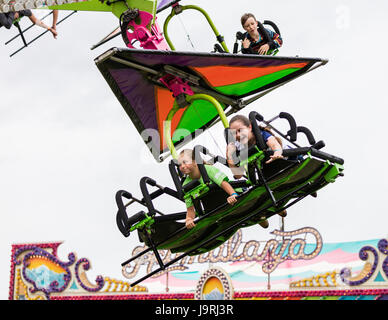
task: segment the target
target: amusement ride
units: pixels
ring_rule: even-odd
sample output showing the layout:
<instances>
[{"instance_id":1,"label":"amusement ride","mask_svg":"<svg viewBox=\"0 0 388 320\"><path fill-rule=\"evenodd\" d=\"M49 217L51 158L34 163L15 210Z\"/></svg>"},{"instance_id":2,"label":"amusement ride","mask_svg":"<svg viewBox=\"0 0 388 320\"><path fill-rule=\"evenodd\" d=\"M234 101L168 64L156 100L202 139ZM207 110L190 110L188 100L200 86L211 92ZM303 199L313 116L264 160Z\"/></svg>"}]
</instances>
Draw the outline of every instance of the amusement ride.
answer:
<instances>
[{"instance_id":1,"label":"amusement ride","mask_svg":"<svg viewBox=\"0 0 388 320\"><path fill-rule=\"evenodd\" d=\"M157 162L160 163L171 157L168 166L175 188L162 186L154 178L146 176L140 180L140 198L125 190L119 190L115 197L118 209L116 216L117 227L126 238L134 231L147 248L123 262L121 267L125 268L133 261L150 252L155 255L159 267L131 284L133 286L173 264L186 256L199 255L218 247L233 236L239 229L255 225L290 207L309 196L316 197L318 191L343 175L343 159L322 151L326 144L321 140L317 141L311 131L306 127L297 125L291 113L282 112L267 121L259 112L253 111L248 114L257 144L241 150L235 155L239 166L245 169L246 174L244 179L229 181L233 188L241 190L238 194L236 204L232 206L227 203L227 194L208 178L202 159L206 157L206 163L229 166L224 157L213 153L200 144L194 147L194 154L202 178L183 185L184 177L178 166L178 150L217 123L222 122L226 143L232 142L234 137L229 128L228 118L267 94L293 80L326 64L328 60L317 58L291 57L278 56L278 50L269 51L267 55L239 54L238 44L244 37L243 33L237 32L235 45L231 52L206 11L195 5L182 5L180 0L92 0L88 1L46 0L24 0L18 1L0 0L0 12L34 9L112 12L119 20L119 27L91 48L94 49L120 35L128 48L112 48L97 57L95 63ZM169 21L186 10L194 10L200 12L209 24L217 41L213 52L205 53L176 51L168 31ZM162 196L171 197L183 202L190 197L196 210L195 227L191 229L185 227L186 212L162 212L155 207L154 200ZM267 126L291 146L283 149L283 158L266 164L273 151L269 150L262 137L260 124ZM270 41L264 25L281 34L275 23L266 20L258 25L264 41ZM179 254L172 260L165 263L157 250L167 249ZM166 9L171 9L162 29L158 26L157 15ZM285 121L290 129L283 133L275 127L274 122ZM131 205L137 203L144 208L138 212L131 211ZM23 32L19 26L19 34L23 40L24 45L19 51L28 45ZM307 139L309 145L300 145L300 135Z\"/></svg>"}]
</instances>

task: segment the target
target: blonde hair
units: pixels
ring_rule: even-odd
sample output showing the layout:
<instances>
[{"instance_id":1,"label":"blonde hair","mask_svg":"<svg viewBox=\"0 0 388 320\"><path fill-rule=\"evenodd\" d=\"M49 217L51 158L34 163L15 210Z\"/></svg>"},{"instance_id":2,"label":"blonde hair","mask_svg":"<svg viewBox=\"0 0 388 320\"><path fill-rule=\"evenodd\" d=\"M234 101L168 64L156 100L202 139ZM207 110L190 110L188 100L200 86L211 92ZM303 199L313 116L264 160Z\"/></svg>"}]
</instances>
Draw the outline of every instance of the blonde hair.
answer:
<instances>
[{"instance_id":1,"label":"blonde hair","mask_svg":"<svg viewBox=\"0 0 388 320\"><path fill-rule=\"evenodd\" d=\"M179 154L179 156L184 155L188 155L191 159L191 160L196 162L197 164L195 157L195 153L193 149L183 149ZM200 156L200 159L202 163L202 164L211 165L213 164L208 162L209 161L203 160Z\"/></svg>"},{"instance_id":2,"label":"blonde hair","mask_svg":"<svg viewBox=\"0 0 388 320\"><path fill-rule=\"evenodd\" d=\"M193 150L191 149L184 149L179 153L180 157L182 155L188 155L191 159L192 160L196 161L195 160L195 155Z\"/></svg>"}]
</instances>

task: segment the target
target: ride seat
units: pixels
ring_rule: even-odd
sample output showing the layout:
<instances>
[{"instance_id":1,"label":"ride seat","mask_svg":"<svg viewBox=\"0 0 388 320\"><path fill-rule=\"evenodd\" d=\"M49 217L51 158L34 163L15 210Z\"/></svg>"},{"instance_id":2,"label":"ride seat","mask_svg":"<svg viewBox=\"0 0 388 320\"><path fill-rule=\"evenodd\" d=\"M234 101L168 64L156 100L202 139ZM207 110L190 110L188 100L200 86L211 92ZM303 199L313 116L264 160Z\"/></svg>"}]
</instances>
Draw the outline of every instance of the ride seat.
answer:
<instances>
[{"instance_id":1,"label":"ride seat","mask_svg":"<svg viewBox=\"0 0 388 320\"><path fill-rule=\"evenodd\" d=\"M201 197L193 201L200 201L201 205L202 205L202 214L205 214L223 205L227 202L228 195L224 190L214 183L209 184L209 191Z\"/></svg>"},{"instance_id":2,"label":"ride seat","mask_svg":"<svg viewBox=\"0 0 388 320\"><path fill-rule=\"evenodd\" d=\"M211 182L208 187L209 187L209 191L205 194L196 199L193 199L194 208L199 215L202 215L211 211L225 203L227 198L228 194L217 185L215 183ZM200 180L192 180L187 184L182 187L183 193L188 193L196 187L200 185Z\"/></svg>"},{"instance_id":3,"label":"ride seat","mask_svg":"<svg viewBox=\"0 0 388 320\"><path fill-rule=\"evenodd\" d=\"M193 201L195 207L197 211L200 215L208 213L223 205L227 203L227 199L229 196L224 190L215 183L211 183L209 186L209 191L205 194L197 199ZM246 180L239 180L237 181L228 181L231 186L236 190L236 188L245 188L249 187ZM200 206L201 211L197 209L196 206Z\"/></svg>"}]
</instances>

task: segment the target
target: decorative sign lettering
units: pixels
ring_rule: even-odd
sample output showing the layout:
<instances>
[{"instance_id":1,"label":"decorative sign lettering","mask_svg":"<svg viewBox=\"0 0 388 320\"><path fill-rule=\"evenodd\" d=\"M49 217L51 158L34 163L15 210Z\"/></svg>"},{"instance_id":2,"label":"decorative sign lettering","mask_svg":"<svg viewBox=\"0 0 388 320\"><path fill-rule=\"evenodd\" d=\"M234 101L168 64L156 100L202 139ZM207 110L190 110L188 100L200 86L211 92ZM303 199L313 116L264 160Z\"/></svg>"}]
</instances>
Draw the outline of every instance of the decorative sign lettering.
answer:
<instances>
[{"instance_id":1,"label":"decorative sign lettering","mask_svg":"<svg viewBox=\"0 0 388 320\"><path fill-rule=\"evenodd\" d=\"M164 273L175 270L184 270L188 268L187 266L196 263L224 263L238 261L252 261L263 262L262 267L263 272L270 273L274 271L279 264L287 260L309 260L314 258L320 253L323 244L321 235L317 230L311 227L307 227L292 231L285 231L275 230L270 233L277 237L281 237L281 240L272 239L267 241L261 249L261 242L255 240L251 240L247 242L242 242L242 233L241 229L237 232L226 242L217 248L206 253L196 256L186 256L170 267L152 276L157 277ZM152 253L148 253L136 259L132 264L124 266L122 272L125 277L130 279L135 277L142 266L146 266L146 272L150 273L153 269L159 267L156 258ZM315 249L311 252L305 253L306 243L305 239L307 234L313 235L315 239ZM181 253L172 254L169 250L160 250L159 252L164 263L168 263ZM145 246L137 246L132 253L133 256L145 249ZM306 235L303 237L297 237L301 235Z\"/></svg>"}]
</instances>

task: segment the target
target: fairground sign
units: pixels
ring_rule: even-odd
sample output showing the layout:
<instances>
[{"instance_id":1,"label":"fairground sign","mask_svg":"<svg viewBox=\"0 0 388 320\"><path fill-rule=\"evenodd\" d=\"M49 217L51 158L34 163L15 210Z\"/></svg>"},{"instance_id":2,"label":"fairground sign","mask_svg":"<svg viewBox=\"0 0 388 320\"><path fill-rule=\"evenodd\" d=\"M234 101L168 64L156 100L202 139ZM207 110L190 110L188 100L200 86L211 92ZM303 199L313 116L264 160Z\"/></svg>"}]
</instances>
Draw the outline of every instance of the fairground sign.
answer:
<instances>
[{"instance_id":1,"label":"fairground sign","mask_svg":"<svg viewBox=\"0 0 388 320\"><path fill-rule=\"evenodd\" d=\"M253 240L242 242L242 231L240 230L224 244L213 250L197 256L185 257L180 260L175 264L156 274L152 277L157 277L167 272L175 270L187 270L189 265L197 263L225 263L239 261L250 261L263 262L262 267L263 272L270 273L274 271L279 264L287 260L309 260L314 258L320 253L323 244L321 235L317 230L311 227L307 227L292 231L286 231L274 230L271 234L275 235L275 239L271 239L265 242ZM123 268L123 275L127 278L134 278L143 266L148 274L159 265L153 253L148 253ZM176 257L179 253L173 254L168 250L161 250L159 251L164 263L167 263ZM309 233L315 238L314 249L309 252L305 252L306 246L306 238ZM146 246L137 246L132 253L132 257L144 250Z\"/></svg>"}]
</instances>

